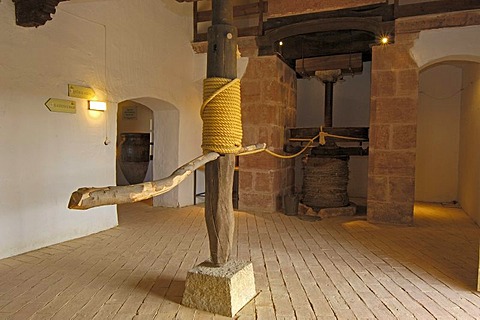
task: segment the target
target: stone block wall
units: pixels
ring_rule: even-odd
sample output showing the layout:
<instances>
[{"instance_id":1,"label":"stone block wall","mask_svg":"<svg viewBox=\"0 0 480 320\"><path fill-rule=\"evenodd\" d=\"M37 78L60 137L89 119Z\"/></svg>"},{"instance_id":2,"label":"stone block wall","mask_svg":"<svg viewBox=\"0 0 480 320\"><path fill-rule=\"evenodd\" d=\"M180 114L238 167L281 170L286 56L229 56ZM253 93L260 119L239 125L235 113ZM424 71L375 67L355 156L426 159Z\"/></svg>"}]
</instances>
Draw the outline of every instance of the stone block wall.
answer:
<instances>
[{"instance_id":1,"label":"stone block wall","mask_svg":"<svg viewBox=\"0 0 480 320\"><path fill-rule=\"evenodd\" d=\"M376 46L372 48L371 106L370 133L367 209L368 220L372 222L404 224L408 225L413 223L413 207L415 198L415 171L416 137L419 79L419 70L418 61L425 68L425 62L429 57L416 56L417 61L413 60L411 50L419 36L420 32L424 30L463 26L476 25L480 24L480 10L475 10L397 19L395 23L395 44L384 46ZM430 59L440 59L443 55L437 52Z\"/></svg>"},{"instance_id":2,"label":"stone block wall","mask_svg":"<svg viewBox=\"0 0 480 320\"><path fill-rule=\"evenodd\" d=\"M296 77L294 71L275 56L267 56L263 57L251 57L242 80L242 110L243 132L243 145L248 145L265 142L275 152L282 153L285 127L295 126L296 116ZM294 161L276 158L266 153L255 154L239 158L239 209L272 212L281 210L283 195L294 192Z\"/></svg>"},{"instance_id":3,"label":"stone block wall","mask_svg":"<svg viewBox=\"0 0 480 320\"><path fill-rule=\"evenodd\" d=\"M395 44L384 46L374 46L372 50L370 136L369 164L368 179L368 198L367 213L369 221L383 223L412 224L415 186L415 158L418 91L418 68L409 51L417 34L398 35Z\"/></svg>"}]
</instances>

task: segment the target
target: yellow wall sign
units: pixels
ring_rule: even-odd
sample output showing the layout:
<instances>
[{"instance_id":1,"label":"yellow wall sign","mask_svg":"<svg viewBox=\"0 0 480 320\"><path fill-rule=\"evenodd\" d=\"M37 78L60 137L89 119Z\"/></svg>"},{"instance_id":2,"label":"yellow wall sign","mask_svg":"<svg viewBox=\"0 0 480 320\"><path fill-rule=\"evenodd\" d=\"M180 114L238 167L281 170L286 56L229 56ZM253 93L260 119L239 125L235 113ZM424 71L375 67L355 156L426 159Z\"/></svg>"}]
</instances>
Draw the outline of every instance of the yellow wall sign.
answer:
<instances>
[{"instance_id":1,"label":"yellow wall sign","mask_svg":"<svg viewBox=\"0 0 480 320\"><path fill-rule=\"evenodd\" d=\"M76 113L76 105L75 101L51 98L45 102L46 107L52 112L71 113Z\"/></svg>"},{"instance_id":2,"label":"yellow wall sign","mask_svg":"<svg viewBox=\"0 0 480 320\"><path fill-rule=\"evenodd\" d=\"M68 96L73 97L90 100L95 98L96 95L94 90L92 88L70 84L68 86Z\"/></svg>"}]
</instances>

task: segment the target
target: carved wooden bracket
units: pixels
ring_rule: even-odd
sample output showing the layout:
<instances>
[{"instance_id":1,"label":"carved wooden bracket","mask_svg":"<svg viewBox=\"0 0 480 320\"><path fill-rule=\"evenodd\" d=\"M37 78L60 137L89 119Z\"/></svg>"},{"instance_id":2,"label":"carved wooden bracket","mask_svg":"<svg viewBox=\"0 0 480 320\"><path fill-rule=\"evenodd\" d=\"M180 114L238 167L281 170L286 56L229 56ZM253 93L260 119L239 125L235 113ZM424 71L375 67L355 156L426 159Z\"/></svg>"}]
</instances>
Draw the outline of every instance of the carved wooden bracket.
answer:
<instances>
[{"instance_id":1,"label":"carved wooden bracket","mask_svg":"<svg viewBox=\"0 0 480 320\"><path fill-rule=\"evenodd\" d=\"M27 27L37 27L43 25L48 21L52 19L51 14L54 14L56 11L56 7L58 3L65 0L12 0L15 4L16 24L20 26Z\"/></svg>"}]
</instances>

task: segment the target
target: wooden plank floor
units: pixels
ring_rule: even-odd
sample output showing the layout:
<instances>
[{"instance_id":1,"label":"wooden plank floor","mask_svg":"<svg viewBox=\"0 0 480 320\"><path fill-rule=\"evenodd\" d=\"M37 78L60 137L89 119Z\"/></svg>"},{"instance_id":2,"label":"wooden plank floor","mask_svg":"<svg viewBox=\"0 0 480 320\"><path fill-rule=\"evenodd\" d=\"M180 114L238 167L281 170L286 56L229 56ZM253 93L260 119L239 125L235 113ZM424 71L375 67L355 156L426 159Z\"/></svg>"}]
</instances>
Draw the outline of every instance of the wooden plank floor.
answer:
<instances>
[{"instance_id":1,"label":"wooden plank floor","mask_svg":"<svg viewBox=\"0 0 480 320\"><path fill-rule=\"evenodd\" d=\"M415 214L416 227L399 227L369 224L364 217L334 218L318 221L307 221L277 213L271 214L236 212L236 240L234 250L234 258L251 260L254 266L258 296L236 315L241 319L480 319L480 295L476 290L480 229L460 209L417 203ZM208 246L202 207L196 206L179 209L152 208L144 203L119 206L119 226L107 231L6 259L0 260L0 319L228 319L220 316L180 306L187 270L208 258Z\"/></svg>"}]
</instances>

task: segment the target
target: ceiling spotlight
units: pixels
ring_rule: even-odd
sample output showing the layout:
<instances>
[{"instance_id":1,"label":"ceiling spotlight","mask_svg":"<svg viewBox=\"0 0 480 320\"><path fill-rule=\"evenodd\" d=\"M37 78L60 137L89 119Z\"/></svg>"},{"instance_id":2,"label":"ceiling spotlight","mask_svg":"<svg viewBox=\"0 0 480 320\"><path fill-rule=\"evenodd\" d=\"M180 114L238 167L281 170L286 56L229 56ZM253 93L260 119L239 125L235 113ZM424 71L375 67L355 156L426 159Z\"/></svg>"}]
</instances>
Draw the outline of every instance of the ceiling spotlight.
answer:
<instances>
[{"instance_id":1,"label":"ceiling spotlight","mask_svg":"<svg viewBox=\"0 0 480 320\"><path fill-rule=\"evenodd\" d=\"M279 46L283 46L283 41L280 41L279 44Z\"/></svg>"},{"instance_id":2,"label":"ceiling spotlight","mask_svg":"<svg viewBox=\"0 0 480 320\"><path fill-rule=\"evenodd\" d=\"M380 39L380 43L383 45L385 45L389 43L389 41L390 41L388 36L382 36Z\"/></svg>"}]
</instances>

